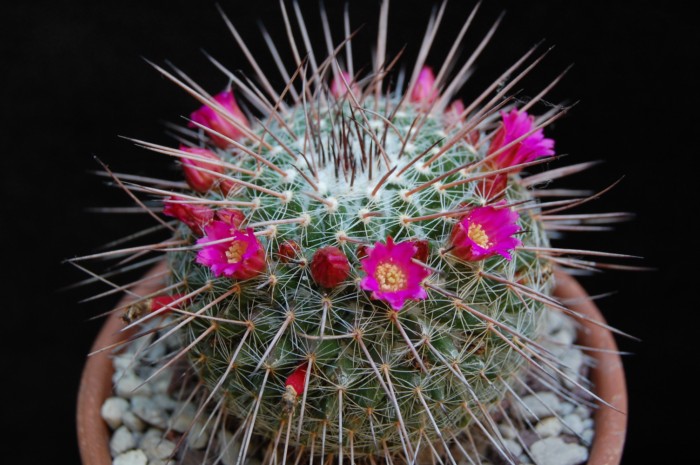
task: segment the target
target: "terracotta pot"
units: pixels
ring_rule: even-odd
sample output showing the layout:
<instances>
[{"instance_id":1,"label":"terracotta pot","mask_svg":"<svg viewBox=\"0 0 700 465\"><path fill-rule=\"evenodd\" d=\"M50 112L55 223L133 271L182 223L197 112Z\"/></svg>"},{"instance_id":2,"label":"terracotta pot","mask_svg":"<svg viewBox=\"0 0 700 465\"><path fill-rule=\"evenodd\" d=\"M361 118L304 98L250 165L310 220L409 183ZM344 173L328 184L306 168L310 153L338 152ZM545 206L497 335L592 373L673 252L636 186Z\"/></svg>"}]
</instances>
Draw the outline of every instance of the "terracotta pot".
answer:
<instances>
[{"instance_id":1,"label":"terracotta pot","mask_svg":"<svg viewBox=\"0 0 700 465\"><path fill-rule=\"evenodd\" d=\"M77 424L79 448L83 465L111 465L112 461L109 451L109 431L100 414L101 406L106 398L111 396L113 368L108 350L88 358L82 376L77 405ZM596 366L591 373L595 393L622 412L627 412L627 394L624 372L620 356L615 353L617 347L611 332L591 323L583 323L578 335L578 344L605 350L588 353L596 360ZM595 437L590 452L588 465L619 465L625 440L627 416L606 406L601 406L595 416ZM604 318L578 282L566 274L558 272L556 294L559 298L569 301L569 307L598 321L605 322ZM127 335L118 331L125 326L116 312L107 319L93 346L92 351L112 345L125 339ZM146 295L163 286L159 279L154 279L134 289L137 294ZM165 265L161 264L152 270L151 275L163 271ZM127 297L119 305L127 303L131 298Z\"/></svg>"}]
</instances>

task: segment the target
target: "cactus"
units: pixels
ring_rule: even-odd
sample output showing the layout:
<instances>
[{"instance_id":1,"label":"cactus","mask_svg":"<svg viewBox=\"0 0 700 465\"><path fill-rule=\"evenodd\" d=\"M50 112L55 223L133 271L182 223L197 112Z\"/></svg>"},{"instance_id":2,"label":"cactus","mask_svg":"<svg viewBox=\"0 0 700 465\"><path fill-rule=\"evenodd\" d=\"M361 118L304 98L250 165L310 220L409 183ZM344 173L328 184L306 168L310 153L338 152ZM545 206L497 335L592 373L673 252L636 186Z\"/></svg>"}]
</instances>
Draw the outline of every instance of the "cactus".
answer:
<instances>
[{"instance_id":1,"label":"cactus","mask_svg":"<svg viewBox=\"0 0 700 465\"><path fill-rule=\"evenodd\" d=\"M290 84L279 93L259 71L259 85L242 81L215 62L233 81L233 86L212 97L179 71L157 70L198 99L202 107L192 113L178 149L137 140L138 145L177 159L187 183L176 189L157 183L125 187L159 197L165 218L152 213L173 235L159 244L116 251L110 254L166 253L169 283L158 295L143 297L124 317L132 328L162 318L183 336L182 348L167 364L186 358L205 387L200 414L211 408L237 421L242 445L238 460L245 460L253 433L279 445L283 459L321 456L372 462L377 458L411 464L427 453L453 461L454 444L465 430L480 431L505 455L491 416L526 368L540 370L548 376L565 375L558 361L541 349L542 321L548 311L573 313L552 297L554 266L591 269L600 264L567 256L570 251L551 247L547 231L576 228L571 222L598 218L594 216L564 217L556 214L587 199L544 201L540 183L588 167L576 165L527 176L526 172L555 159L554 142L543 131L567 110L559 107L537 118L527 113L552 85L523 106L504 96L538 63L532 48L468 106L454 96L471 69L471 58L460 68L452 58L435 70L425 64L431 40L426 40L417 61L405 72L396 70L396 59L385 54L388 2L381 6L379 42L370 71L360 71L352 61L349 21L345 18L347 39L321 57L302 32L303 43L294 43L296 70L281 72ZM248 51L229 19L225 19L241 46ZM293 5L300 29L305 29L297 5ZM293 27L285 5L281 4L289 28ZM569 377L570 385L582 388L581 381ZM426 38L438 27L431 21ZM511 74L496 94L493 89ZM331 34L324 12L324 31Z\"/></svg>"}]
</instances>

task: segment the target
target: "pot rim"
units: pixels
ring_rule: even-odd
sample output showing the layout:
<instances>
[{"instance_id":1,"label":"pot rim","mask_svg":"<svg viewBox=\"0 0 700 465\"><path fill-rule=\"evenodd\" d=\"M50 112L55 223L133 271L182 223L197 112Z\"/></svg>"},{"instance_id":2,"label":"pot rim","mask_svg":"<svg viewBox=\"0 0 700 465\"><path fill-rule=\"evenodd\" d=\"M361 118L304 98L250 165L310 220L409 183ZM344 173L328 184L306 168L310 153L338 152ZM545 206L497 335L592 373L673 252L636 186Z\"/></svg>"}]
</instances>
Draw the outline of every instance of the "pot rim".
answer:
<instances>
[{"instance_id":1,"label":"pot rim","mask_svg":"<svg viewBox=\"0 0 700 465\"><path fill-rule=\"evenodd\" d=\"M588 465L619 465L625 442L627 423L627 413L628 401L624 369L613 334L605 328L590 321L580 321L577 340L580 345L598 349L586 353L595 360L590 376L595 394L615 408L600 404L595 414L595 435L589 453ZM88 357L82 374L77 403L77 431L80 454L83 465L112 465L109 449L110 431L101 416L101 407L105 400L112 395L112 376L114 372L109 350L100 350L116 346L128 338L128 333L121 331L124 325L118 313L114 312L109 315L90 350L95 354ZM583 288L574 278L558 270L555 274L555 296L565 301L567 307L605 325L605 320L596 305ZM148 280L132 290L138 295L146 295L155 291L161 286L159 280ZM166 264L162 262L149 271L150 275L165 271ZM119 303L117 307L125 306L133 298L126 296Z\"/></svg>"}]
</instances>

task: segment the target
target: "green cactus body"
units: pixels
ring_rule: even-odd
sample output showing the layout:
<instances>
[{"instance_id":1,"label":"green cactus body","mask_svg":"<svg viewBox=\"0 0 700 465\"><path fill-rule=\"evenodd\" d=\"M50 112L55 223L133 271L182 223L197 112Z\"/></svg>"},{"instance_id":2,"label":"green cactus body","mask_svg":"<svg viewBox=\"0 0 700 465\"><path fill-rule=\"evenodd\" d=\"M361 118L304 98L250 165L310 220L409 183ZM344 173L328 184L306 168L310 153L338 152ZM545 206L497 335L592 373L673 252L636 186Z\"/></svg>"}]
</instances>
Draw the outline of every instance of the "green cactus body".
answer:
<instances>
[{"instance_id":1,"label":"green cactus body","mask_svg":"<svg viewBox=\"0 0 700 465\"><path fill-rule=\"evenodd\" d=\"M586 320L552 296L554 268L588 271L616 266L594 260L624 257L611 253L551 247L548 232L600 230L600 223L625 219L625 214L558 214L596 197L580 198L581 191L544 192L543 183L586 169L587 163L542 170L540 165L553 160L554 142L543 131L567 109L555 106L538 119L528 113L558 81L559 77L524 104L507 95L540 60L529 50L466 106L456 95L498 20L462 67L457 61L466 26L436 73L425 64L445 5L435 11L412 70L398 71L396 58L387 56L388 1L380 6L378 39L372 64L355 73L349 14L345 10L344 40L334 51L330 21L321 9L328 56L315 55L298 4L292 4L299 28L295 32L284 2L280 5L297 69L285 70L269 34L262 33L287 85L277 93L229 20L225 19L256 73L257 82L242 80L213 60L233 86L212 97L178 69L174 74L154 64L158 71L196 98L203 106L190 115L189 128L179 128L179 149L138 141L139 146L178 159L187 183L133 176L118 184L131 195L157 195L170 222L150 211L160 225L125 239L172 229L163 242L90 255L76 260L128 256L105 279L155 262L141 255L166 253L168 282L158 292L136 299L123 318L146 335L168 331L154 345L173 333L182 334L182 344L159 370L185 359L199 383L190 398L201 405L188 433L211 431L204 457L220 452L238 465L253 457L265 464L333 463L396 464L435 463L457 465L456 455L476 464L497 454L511 464L517 459L504 443L495 416L513 424L527 404L520 396L528 378L552 387L555 395L573 402L591 395L581 373L567 368L545 341L548 312L559 312ZM233 91L247 104L242 111L234 99ZM152 198L138 205L150 209ZM305 48L294 37L299 31Z\"/></svg>"},{"instance_id":2,"label":"green cactus body","mask_svg":"<svg viewBox=\"0 0 700 465\"><path fill-rule=\"evenodd\" d=\"M266 269L254 278L239 280L214 276L208 268L196 262L198 248L169 253L173 283L185 282L184 295L205 288L192 299L188 311L198 314L184 325L190 359L215 398L222 401L228 413L244 422L254 422L254 431L273 440L290 427L291 443L326 454L352 450L355 456L402 452L409 454L423 440L441 447L468 425L485 421L484 412L502 399L507 385L527 364L522 340L537 341L544 305L532 295L550 295L550 265L531 251L515 249L510 260L498 255L477 261L465 261L451 254L451 233L465 210L488 202L478 189L479 181L457 183L490 171L479 163L488 155L488 132L478 129L479 139L487 141L474 147L466 138L448 148L437 160L424 167L463 127L440 115L427 113L414 103L401 103L400 91L383 98L367 97L353 104L347 96L337 99L326 93L303 105L292 106L239 142L260 157L252 157L237 146L216 153L229 166L220 180L234 185L225 197L215 186L203 197L228 208L227 201L245 215L241 228L253 228L264 247ZM362 248L386 241L389 236L395 241L427 241L429 277L423 282L428 298L409 301L398 311L360 288ZM318 285L309 269L315 251L331 246L339 248L348 259L351 271L342 282L330 289ZM534 218L532 207L519 213L520 240L526 248L549 246L542 223ZM499 200L501 205L533 205L534 199L513 174ZM308 368L304 392L285 398L287 378L302 364ZM280 257L280 248L291 241L299 246L294 257ZM493 275L518 284L524 290L517 292ZM178 235L193 242L195 238L184 225ZM202 143L207 143L207 133L202 131Z\"/></svg>"}]
</instances>

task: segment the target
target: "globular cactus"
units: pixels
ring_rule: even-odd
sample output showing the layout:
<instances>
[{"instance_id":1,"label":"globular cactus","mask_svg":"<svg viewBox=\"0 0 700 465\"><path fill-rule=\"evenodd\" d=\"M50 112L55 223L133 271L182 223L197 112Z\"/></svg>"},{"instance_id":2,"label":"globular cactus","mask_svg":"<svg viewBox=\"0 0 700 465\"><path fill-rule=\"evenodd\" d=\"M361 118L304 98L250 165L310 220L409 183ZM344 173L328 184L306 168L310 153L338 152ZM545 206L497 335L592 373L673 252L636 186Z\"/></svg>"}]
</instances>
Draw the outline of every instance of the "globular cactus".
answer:
<instances>
[{"instance_id":1,"label":"globular cactus","mask_svg":"<svg viewBox=\"0 0 700 465\"><path fill-rule=\"evenodd\" d=\"M427 41L412 68L401 72L385 50L388 5L384 2L380 16L380 38L371 71L358 71L349 52L350 38L321 58L303 33L303 44L292 42L297 67L283 73L290 83L279 94L259 72L259 86L229 73L234 86L212 97L181 73L158 70L196 97L203 106L193 113L179 149L138 141L144 147L179 159L188 185L175 191L156 184L139 189L162 198L165 216L179 220L172 237L152 249L167 252L169 282L155 306L126 316L133 326L164 315L184 335L183 350L174 357L187 358L207 389L202 405L238 419L242 461L253 433L280 444L279 453L286 457L329 457L413 463L425 453L451 458L452 444L466 428L478 430L497 443L491 413L526 367L561 374L558 363L540 345L543 316L551 311L572 313L552 297L552 266L595 267L596 263L565 257L566 250L551 248L546 231L571 220L555 214L582 201L578 199L541 202L537 184L544 180L574 172L583 166L525 177L523 171L555 159L554 140L544 137L543 129L563 114L563 108L537 118L528 112L544 92L520 108L506 95L533 66L523 68L535 49L529 51L506 72L475 101L466 105L454 96L470 70L471 58L461 69L449 61L434 69L426 65ZM251 111L243 111L236 100L246 99ZM245 47L232 24L226 20L240 44ZM299 26L305 27L295 4Z\"/></svg>"}]
</instances>

